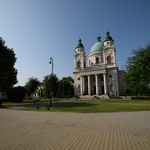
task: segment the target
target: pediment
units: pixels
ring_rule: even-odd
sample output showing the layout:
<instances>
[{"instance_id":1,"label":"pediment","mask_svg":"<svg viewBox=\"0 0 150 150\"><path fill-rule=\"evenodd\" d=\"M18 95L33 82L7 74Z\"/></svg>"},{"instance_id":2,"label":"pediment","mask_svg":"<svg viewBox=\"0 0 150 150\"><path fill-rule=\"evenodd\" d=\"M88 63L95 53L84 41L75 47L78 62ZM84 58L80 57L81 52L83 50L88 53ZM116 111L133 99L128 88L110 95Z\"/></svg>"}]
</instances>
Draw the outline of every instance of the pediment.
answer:
<instances>
[{"instance_id":1,"label":"pediment","mask_svg":"<svg viewBox=\"0 0 150 150\"><path fill-rule=\"evenodd\" d=\"M94 66L90 66L80 70L80 72L89 72L96 71L105 70L106 68L106 66L102 65L92 65Z\"/></svg>"}]
</instances>

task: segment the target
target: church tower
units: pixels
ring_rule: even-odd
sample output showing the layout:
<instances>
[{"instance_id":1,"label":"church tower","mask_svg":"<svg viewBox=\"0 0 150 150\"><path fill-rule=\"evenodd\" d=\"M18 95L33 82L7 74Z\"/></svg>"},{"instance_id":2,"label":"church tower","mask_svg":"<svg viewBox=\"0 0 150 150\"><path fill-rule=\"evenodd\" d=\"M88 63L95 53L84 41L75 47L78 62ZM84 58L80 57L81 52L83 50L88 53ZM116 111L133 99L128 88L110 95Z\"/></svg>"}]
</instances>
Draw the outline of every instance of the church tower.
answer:
<instances>
[{"instance_id":1,"label":"church tower","mask_svg":"<svg viewBox=\"0 0 150 150\"><path fill-rule=\"evenodd\" d=\"M111 65L116 66L117 66L116 61L116 50L114 46L114 41L110 35L108 34L110 34L108 30L106 33L106 35L105 39L103 43L104 43L104 47L103 47L105 55L105 58L106 64L113 66Z\"/></svg>"},{"instance_id":2,"label":"church tower","mask_svg":"<svg viewBox=\"0 0 150 150\"><path fill-rule=\"evenodd\" d=\"M85 49L82 43L81 44L81 39L79 39L79 42L75 50L74 61L74 70L75 72L80 70L81 69L87 68L86 67L86 56L84 50Z\"/></svg>"}]
</instances>

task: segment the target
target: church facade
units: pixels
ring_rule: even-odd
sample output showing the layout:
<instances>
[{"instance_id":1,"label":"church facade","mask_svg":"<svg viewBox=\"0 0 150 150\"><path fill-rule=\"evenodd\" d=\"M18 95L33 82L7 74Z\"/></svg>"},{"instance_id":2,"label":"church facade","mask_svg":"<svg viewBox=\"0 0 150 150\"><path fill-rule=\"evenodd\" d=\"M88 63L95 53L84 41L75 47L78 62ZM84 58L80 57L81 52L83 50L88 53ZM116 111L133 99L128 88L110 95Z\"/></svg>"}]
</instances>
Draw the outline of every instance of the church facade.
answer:
<instances>
[{"instance_id":1,"label":"church facade","mask_svg":"<svg viewBox=\"0 0 150 150\"><path fill-rule=\"evenodd\" d=\"M124 75L125 72L122 70L118 70L117 64L116 61L116 50L114 46L114 41L110 35L109 30L108 32L107 30L106 35L104 42L101 42L101 40L100 36L97 37L97 41L92 47L88 56L86 56L85 51L85 49L81 41L81 39L79 39L79 43L75 49L74 60L74 92L75 96L88 95L99 95L118 96L124 94L126 90L126 87L124 82L122 79ZM86 62L88 63L86 66Z\"/></svg>"}]
</instances>

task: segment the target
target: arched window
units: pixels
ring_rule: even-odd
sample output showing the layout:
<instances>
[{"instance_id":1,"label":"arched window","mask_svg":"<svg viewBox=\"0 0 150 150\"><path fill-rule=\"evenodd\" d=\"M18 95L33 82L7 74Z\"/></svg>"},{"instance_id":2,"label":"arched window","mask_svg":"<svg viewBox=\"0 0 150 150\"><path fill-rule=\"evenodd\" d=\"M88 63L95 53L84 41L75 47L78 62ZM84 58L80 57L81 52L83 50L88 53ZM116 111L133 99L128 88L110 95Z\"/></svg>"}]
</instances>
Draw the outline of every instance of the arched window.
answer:
<instances>
[{"instance_id":1,"label":"arched window","mask_svg":"<svg viewBox=\"0 0 150 150\"><path fill-rule=\"evenodd\" d=\"M100 63L99 62L99 57L97 57L96 60L96 64Z\"/></svg>"},{"instance_id":2,"label":"arched window","mask_svg":"<svg viewBox=\"0 0 150 150\"><path fill-rule=\"evenodd\" d=\"M78 61L77 64L77 68L80 68L80 61Z\"/></svg>"},{"instance_id":3,"label":"arched window","mask_svg":"<svg viewBox=\"0 0 150 150\"><path fill-rule=\"evenodd\" d=\"M107 58L107 64L111 64L111 57L109 55Z\"/></svg>"}]
</instances>

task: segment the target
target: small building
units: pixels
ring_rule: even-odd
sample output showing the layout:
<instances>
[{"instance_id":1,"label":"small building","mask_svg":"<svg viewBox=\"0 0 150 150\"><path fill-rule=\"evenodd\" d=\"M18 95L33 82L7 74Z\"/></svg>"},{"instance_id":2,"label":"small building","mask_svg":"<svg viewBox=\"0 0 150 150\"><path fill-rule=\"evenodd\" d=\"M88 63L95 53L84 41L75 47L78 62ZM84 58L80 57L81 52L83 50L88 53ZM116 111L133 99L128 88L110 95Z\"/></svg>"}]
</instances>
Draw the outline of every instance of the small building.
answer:
<instances>
[{"instance_id":1,"label":"small building","mask_svg":"<svg viewBox=\"0 0 150 150\"><path fill-rule=\"evenodd\" d=\"M75 96L86 95L99 95L118 96L124 94L126 90L125 82L122 79L124 75L125 71L121 70L118 69L116 61L116 50L114 46L114 41L110 35L109 30L108 32L107 30L106 35L104 42L101 42L101 37L99 36L97 37L97 41L92 47L88 55L89 56L86 56L85 51L85 49L81 41L81 39L79 39L79 43L75 49L74 60L74 90ZM86 62L88 63L86 66Z\"/></svg>"},{"instance_id":2,"label":"small building","mask_svg":"<svg viewBox=\"0 0 150 150\"><path fill-rule=\"evenodd\" d=\"M32 98L43 97L43 92L44 84L40 82L34 94L33 92L31 95Z\"/></svg>"}]
</instances>

